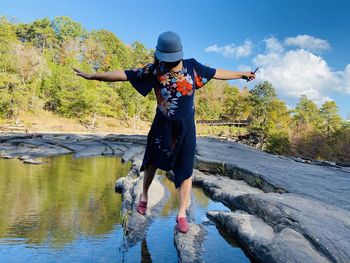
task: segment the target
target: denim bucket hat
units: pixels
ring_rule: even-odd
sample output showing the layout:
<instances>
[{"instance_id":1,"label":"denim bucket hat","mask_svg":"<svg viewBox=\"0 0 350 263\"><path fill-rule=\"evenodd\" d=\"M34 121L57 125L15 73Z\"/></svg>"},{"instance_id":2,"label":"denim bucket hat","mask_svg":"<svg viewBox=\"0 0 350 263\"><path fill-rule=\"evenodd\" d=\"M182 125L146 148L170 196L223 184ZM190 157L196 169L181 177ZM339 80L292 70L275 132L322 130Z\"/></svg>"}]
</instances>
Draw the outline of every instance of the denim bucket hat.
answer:
<instances>
[{"instance_id":1,"label":"denim bucket hat","mask_svg":"<svg viewBox=\"0 0 350 263\"><path fill-rule=\"evenodd\" d=\"M166 62L173 62L181 60L183 57L183 50L180 36L174 32L170 31L168 31L159 35L156 48L155 54L158 60Z\"/></svg>"}]
</instances>

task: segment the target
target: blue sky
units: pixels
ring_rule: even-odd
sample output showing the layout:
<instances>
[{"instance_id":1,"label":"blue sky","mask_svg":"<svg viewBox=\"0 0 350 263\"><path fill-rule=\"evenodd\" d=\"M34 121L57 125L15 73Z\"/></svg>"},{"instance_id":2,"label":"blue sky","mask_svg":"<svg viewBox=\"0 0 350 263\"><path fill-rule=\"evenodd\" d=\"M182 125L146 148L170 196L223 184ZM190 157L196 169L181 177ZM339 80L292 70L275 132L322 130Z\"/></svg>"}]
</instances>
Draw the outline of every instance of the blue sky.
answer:
<instances>
[{"instance_id":1,"label":"blue sky","mask_svg":"<svg viewBox=\"0 0 350 263\"><path fill-rule=\"evenodd\" d=\"M288 0L253 0L237 1L233 0L171 1L115 1L74 1L14 0L0 2L0 15L15 18L20 22L30 22L36 19L46 17L52 18L65 15L82 24L86 29L106 29L112 31L124 42L131 43L136 40L143 42L148 48L154 48L159 34L168 30L176 31L182 38L185 57L194 57L201 62L216 68L222 68L234 70L244 70L254 68L259 65L261 69L257 75L257 81L267 80L272 82L280 97L292 108L301 94L305 94L319 105L330 99L337 101L342 117L350 116L350 36L349 32L350 24L350 1L342 0L320 0L316 1ZM245 84L239 80L232 82L241 87Z\"/></svg>"}]
</instances>

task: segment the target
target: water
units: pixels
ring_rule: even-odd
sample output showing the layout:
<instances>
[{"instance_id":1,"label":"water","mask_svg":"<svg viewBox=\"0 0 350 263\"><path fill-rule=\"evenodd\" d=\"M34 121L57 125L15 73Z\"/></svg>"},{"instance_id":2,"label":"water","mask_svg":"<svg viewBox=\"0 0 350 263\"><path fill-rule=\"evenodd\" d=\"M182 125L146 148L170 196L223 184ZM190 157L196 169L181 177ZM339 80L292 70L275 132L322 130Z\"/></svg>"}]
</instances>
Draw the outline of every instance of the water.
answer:
<instances>
[{"instance_id":1,"label":"water","mask_svg":"<svg viewBox=\"0 0 350 263\"><path fill-rule=\"evenodd\" d=\"M162 180L169 190L171 194L160 215L149 228L145 239L137 245L126 250L123 247L123 234L120 211L121 205L121 195L114 192L114 183L118 178L126 175L130 168L130 164L122 164L119 158L111 157L99 157L75 159L68 155L44 159L48 163L41 165L32 165L24 164L18 160L0 160L0 262L86 262L178 262L178 257L173 238L175 219L178 210L177 193L173 184L164 176ZM234 240L221 235L215 225L206 224L208 234L204 244L205 250L204 256L206 262L250 262ZM197 224L207 220L205 214L207 210L229 210L221 204L211 200L198 188L194 188L195 201L195 220Z\"/></svg>"}]
</instances>

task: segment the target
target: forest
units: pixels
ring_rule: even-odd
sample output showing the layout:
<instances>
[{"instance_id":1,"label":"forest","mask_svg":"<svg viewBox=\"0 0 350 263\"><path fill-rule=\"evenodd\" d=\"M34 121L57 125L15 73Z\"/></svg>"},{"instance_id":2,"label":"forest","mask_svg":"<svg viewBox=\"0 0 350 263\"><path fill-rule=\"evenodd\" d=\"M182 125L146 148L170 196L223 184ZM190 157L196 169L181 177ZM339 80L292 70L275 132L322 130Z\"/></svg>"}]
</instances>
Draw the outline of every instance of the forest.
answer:
<instances>
[{"instance_id":1,"label":"forest","mask_svg":"<svg viewBox=\"0 0 350 263\"><path fill-rule=\"evenodd\" d=\"M91 126L97 125L96 120L98 116L127 120L136 116L145 121L152 121L156 104L156 98L152 92L144 98L127 82L109 82L89 81L75 76L72 68L75 67L87 72L110 71L110 70L139 68L153 61L154 50L148 49L140 42L136 41L130 45L124 43L112 32L105 30L86 30L83 25L65 16L49 18L38 19L30 23L19 23L0 16L0 122L10 120L17 121L21 112L39 112L43 110L51 112L55 115L74 119ZM339 115L338 108L334 101L328 101L319 106L302 94L293 110L288 108L285 102L278 98L273 83L265 82L258 83L252 88L233 86L225 81L211 80L205 87L196 93L196 119L208 120L212 119L249 120L249 126L245 128L248 133L258 134L260 139L259 148L272 153L321 160L326 160L342 163L350 163L350 122ZM236 136L237 130L226 127L230 136Z\"/></svg>"}]
</instances>

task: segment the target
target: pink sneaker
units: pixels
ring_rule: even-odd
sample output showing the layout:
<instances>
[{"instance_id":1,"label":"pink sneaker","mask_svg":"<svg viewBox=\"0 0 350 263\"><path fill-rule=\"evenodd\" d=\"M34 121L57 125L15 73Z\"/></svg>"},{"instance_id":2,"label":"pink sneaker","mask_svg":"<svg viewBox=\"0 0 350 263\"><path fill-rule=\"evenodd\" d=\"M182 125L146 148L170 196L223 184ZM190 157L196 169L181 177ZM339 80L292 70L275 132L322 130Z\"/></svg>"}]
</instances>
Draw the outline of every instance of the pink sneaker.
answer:
<instances>
[{"instance_id":1,"label":"pink sneaker","mask_svg":"<svg viewBox=\"0 0 350 263\"><path fill-rule=\"evenodd\" d=\"M144 215L146 214L147 206L147 201L141 201L141 194L139 200L137 207L137 211L141 214Z\"/></svg>"},{"instance_id":2,"label":"pink sneaker","mask_svg":"<svg viewBox=\"0 0 350 263\"><path fill-rule=\"evenodd\" d=\"M189 227L186 217L176 217L177 225L177 229L182 233L187 233L189 231Z\"/></svg>"}]
</instances>

